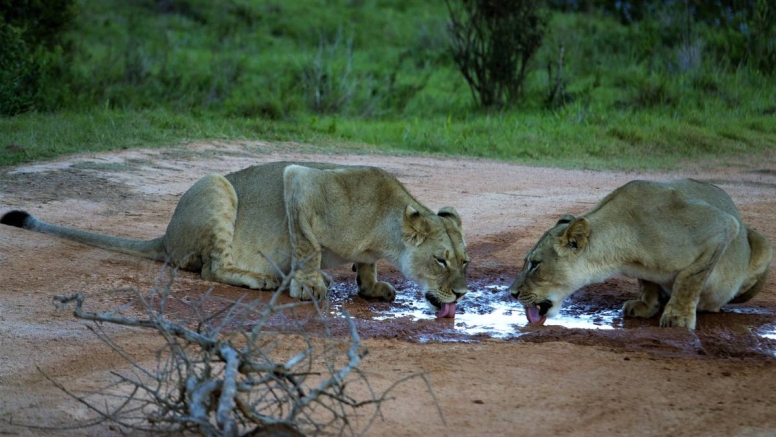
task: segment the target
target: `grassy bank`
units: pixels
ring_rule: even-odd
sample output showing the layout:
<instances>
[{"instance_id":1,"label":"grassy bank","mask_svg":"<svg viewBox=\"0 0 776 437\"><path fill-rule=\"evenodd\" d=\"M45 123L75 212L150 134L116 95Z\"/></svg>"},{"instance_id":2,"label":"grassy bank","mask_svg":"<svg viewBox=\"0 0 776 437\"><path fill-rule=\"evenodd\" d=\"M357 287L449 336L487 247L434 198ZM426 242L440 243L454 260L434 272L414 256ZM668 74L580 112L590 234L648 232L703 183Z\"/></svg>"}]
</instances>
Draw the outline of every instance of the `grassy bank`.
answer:
<instances>
[{"instance_id":1,"label":"grassy bank","mask_svg":"<svg viewBox=\"0 0 776 437\"><path fill-rule=\"evenodd\" d=\"M65 37L67 50L52 53L45 61L52 67L32 112L0 120L0 167L72 153L179 144L196 140L257 140L302 142L332 148L367 145L384 150L484 157L540 165L594 168L668 168L684 161L755 155L776 147L776 76L746 61L746 14L728 17L729 21L688 20L676 2L662 2L664 10L628 24L603 11L552 11L543 44L535 58L521 100L507 110L486 111L476 108L469 89L448 52L447 11L444 2L364 0L299 0L294 2L232 0L216 3L200 0L139 1L79 0L78 16ZM562 101L547 102L548 93L560 80L565 87ZM556 77L560 60L564 74Z\"/></svg>"},{"instance_id":2,"label":"grassy bank","mask_svg":"<svg viewBox=\"0 0 776 437\"><path fill-rule=\"evenodd\" d=\"M292 121L279 121L208 114L193 115L165 110L112 110L42 114L28 114L0 120L0 142L4 148L0 156L0 167L75 153L107 151L136 147L153 147L174 145L197 140L243 140L292 141L321 146L333 151L373 146L388 153L399 151L482 157L538 165L586 168L672 168L683 161L755 156L776 146L776 126L771 115L732 117L720 112L705 114L701 112L679 119L657 112L646 112L635 114L616 113L585 116L570 109L552 114L530 114L512 113L489 115L477 114L462 118L432 116L424 118L415 117L399 120L369 120L311 116Z\"/></svg>"}]
</instances>

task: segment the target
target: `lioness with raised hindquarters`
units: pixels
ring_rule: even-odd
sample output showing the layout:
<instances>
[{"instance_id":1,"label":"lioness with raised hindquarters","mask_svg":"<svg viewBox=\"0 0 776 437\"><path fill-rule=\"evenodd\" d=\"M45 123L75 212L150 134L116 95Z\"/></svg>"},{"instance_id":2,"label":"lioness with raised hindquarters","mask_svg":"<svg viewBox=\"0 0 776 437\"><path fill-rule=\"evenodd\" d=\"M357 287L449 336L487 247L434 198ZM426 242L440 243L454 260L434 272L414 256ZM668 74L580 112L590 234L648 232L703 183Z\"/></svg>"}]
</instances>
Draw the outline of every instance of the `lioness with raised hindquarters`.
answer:
<instances>
[{"instance_id":1,"label":"lioness with raised hindquarters","mask_svg":"<svg viewBox=\"0 0 776 437\"><path fill-rule=\"evenodd\" d=\"M105 249L167 262L186 270L201 271L202 278L255 289L273 290L279 286L281 273L294 272L290 285L290 297L301 299L326 298L329 278L320 270L353 262L360 296L390 301L395 298L395 289L388 283L377 281L375 262L379 259L387 259L405 275L421 285L428 303L439 310L439 317L454 317L455 305L467 291L465 273L469 261L463 237L461 219L455 209L447 206L434 213L415 199L397 179L381 169L320 163L302 163L276 162L247 168L227 175L211 174L200 179L181 197L164 235L147 242L98 234L49 224L21 211L7 212L0 223L37 231Z\"/></svg>"},{"instance_id":2,"label":"lioness with raised hindquarters","mask_svg":"<svg viewBox=\"0 0 776 437\"><path fill-rule=\"evenodd\" d=\"M648 318L658 313L662 301L665 305L659 326L696 328L696 311L718 312L724 304L745 302L757 295L764 285L773 256L772 246L761 234L743 224L738 211L729 196L721 189L711 184L689 179L665 183L633 181L613 191L589 212L580 217L566 215L542 236L534 248L526 255L523 268L510 288L510 293L524 305L529 324L542 324L547 317L556 315L564 299L583 286L602 281L618 273L638 279L640 292L638 299L625 302L623 312L625 316Z\"/></svg>"}]
</instances>

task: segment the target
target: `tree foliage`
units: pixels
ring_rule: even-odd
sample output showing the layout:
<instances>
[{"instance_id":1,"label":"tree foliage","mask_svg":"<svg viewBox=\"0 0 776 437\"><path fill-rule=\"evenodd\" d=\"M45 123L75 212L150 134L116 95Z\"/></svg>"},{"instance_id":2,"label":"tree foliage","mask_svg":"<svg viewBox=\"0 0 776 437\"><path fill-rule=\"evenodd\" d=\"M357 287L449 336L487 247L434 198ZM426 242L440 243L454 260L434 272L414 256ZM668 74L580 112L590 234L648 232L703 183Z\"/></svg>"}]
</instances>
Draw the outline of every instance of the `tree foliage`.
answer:
<instances>
[{"instance_id":1,"label":"tree foliage","mask_svg":"<svg viewBox=\"0 0 776 437\"><path fill-rule=\"evenodd\" d=\"M771 0L628 0L548 0L548 7L555 11L585 13L599 13L616 18L623 25L657 29L662 45L671 46L690 43L692 39L703 39L707 51L732 67L748 64L763 74L772 74L776 68L776 4Z\"/></svg>"},{"instance_id":2,"label":"tree foliage","mask_svg":"<svg viewBox=\"0 0 776 437\"><path fill-rule=\"evenodd\" d=\"M26 111L32 106L37 97L40 72L40 65L36 60L28 43L24 40L21 30L17 28L0 21L0 116L12 115Z\"/></svg>"},{"instance_id":3,"label":"tree foliage","mask_svg":"<svg viewBox=\"0 0 776 437\"><path fill-rule=\"evenodd\" d=\"M455 64L463 75L478 103L484 107L499 107L510 106L517 102L522 94L523 86L530 69L532 59L541 46L547 24L547 18L536 2L521 0L446 0L450 16L451 50Z\"/></svg>"},{"instance_id":4,"label":"tree foliage","mask_svg":"<svg viewBox=\"0 0 776 437\"><path fill-rule=\"evenodd\" d=\"M63 36L77 15L75 0L0 0L0 116L9 116L24 112L34 108L44 94L41 88L45 86L44 76L50 65L49 59L52 52L62 53Z\"/></svg>"},{"instance_id":5,"label":"tree foliage","mask_svg":"<svg viewBox=\"0 0 776 437\"><path fill-rule=\"evenodd\" d=\"M25 41L34 46L42 45L49 49L61 44L61 38L63 34L69 27L77 15L77 8L74 0L0 0L0 17L7 24L23 31Z\"/></svg>"}]
</instances>

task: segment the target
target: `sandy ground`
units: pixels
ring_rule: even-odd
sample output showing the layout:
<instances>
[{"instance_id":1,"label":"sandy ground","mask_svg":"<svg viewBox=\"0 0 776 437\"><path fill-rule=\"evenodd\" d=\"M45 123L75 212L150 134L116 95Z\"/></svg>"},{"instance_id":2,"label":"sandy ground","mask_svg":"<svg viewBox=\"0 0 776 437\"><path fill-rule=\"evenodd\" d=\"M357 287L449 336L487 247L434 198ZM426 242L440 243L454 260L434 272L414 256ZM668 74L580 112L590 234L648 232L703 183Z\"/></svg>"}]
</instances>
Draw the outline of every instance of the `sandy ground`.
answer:
<instances>
[{"instance_id":1,"label":"sandy ground","mask_svg":"<svg viewBox=\"0 0 776 437\"><path fill-rule=\"evenodd\" d=\"M195 144L180 148L88 155L2 170L0 174L0 214L12 209L25 209L48 222L145 240L161 235L180 195L197 179L211 172L227 173L254 164L277 160L304 160L375 165L391 171L428 207L455 206L463 218L471 258L470 291L455 320L434 320L428 313L415 317L398 317L399 310L418 300L417 289L388 265L380 265L380 274L395 285L402 298L393 304L368 302L354 296L356 288L347 267L332 272L338 284L330 296L332 308L347 308L355 317L369 353L360 367L378 390L401 378L422 371L429 376L434 395L416 378L396 387L367 436L489 435L518 436L663 435L763 436L776 434L776 328L776 278L770 279L761 295L749 303L714 314L701 314L696 331L657 328L658 320L622 320L615 311L636 293L636 282L618 277L580 291L566 304L568 320L593 315L592 327L572 328L549 321L545 328L526 330L522 311L503 289L514 279L526 250L564 213L582 214L615 187L635 178L660 180L686 176L715 182L732 195L746 222L776 242L776 156L767 155L733 163L694 163L672 173L606 172L536 168L488 161L356 154L327 154L301 145L244 144ZM84 407L73 402L41 375L41 371L73 389L93 389L109 381L108 371L126 366L70 310L54 308L52 295L83 292L95 309L112 309L127 301L126 289L151 287L161 264L105 251L15 228L0 227L0 435L39 435L51 432L11 424L68 425L90 416ZM230 298L263 293L203 281L196 274L182 273L175 292L197 297L213 286L213 295ZM107 328L114 340L139 357L152 358L154 338L138 329ZM496 323L496 306L515 309L497 314L506 321L507 331L475 330L466 315L483 315ZM56 435L113 435L116 429L103 425L94 428L59 431Z\"/></svg>"}]
</instances>

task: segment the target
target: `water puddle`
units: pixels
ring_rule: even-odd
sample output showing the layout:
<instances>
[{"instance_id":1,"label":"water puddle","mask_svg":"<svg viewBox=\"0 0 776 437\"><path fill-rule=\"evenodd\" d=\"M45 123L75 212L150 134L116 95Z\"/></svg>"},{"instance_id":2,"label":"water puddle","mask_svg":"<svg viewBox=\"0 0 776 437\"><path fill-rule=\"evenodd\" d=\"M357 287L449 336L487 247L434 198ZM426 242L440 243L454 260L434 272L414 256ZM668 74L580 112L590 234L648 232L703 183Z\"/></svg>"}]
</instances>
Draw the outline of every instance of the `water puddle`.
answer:
<instances>
[{"instance_id":1,"label":"water puddle","mask_svg":"<svg viewBox=\"0 0 776 437\"><path fill-rule=\"evenodd\" d=\"M776 327L772 326L768 328L763 328L757 331L757 335L758 335L763 338L766 338L772 340L776 340Z\"/></svg>"},{"instance_id":2,"label":"water puddle","mask_svg":"<svg viewBox=\"0 0 776 437\"><path fill-rule=\"evenodd\" d=\"M432 309L427 306L419 288L413 282L390 279L397 289L397 298L393 303L369 302L356 297L355 283L345 280L336 282L331 292L329 309L334 317L342 316L345 310L355 318L360 333L365 337L371 336L403 339L420 343L433 342L472 342L490 338L536 342L563 341L587 345L599 345L626 350L636 350L669 356L776 357L776 309L759 306L728 306L719 313L702 313L698 315L698 327L695 331L660 328L658 316L648 319L621 318L620 307L624 301L636 297L632 282L622 280L599 284L584 288L568 298L558 316L547 320L543 327L529 326L523 308L509 293L506 280L495 277L469 281L470 291L458 304L455 319L437 319Z\"/></svg>"},{"instance_id":3,"label":"water puddle","mask_svg":"<svg viewBox=\"0 0 776 437\"><path fill-rule=\"evenodd\" d=\"M371 320L385 322L414 322L426 324L433 323L442 328L431 334L418 336L420 341L464 341L482 336L504 339L517 337L536 329L527 326L527 319L522 306L509 294L507 285L484 285L475 289L471 288L468 294L457 306L455 319L436 319L432 309L427 306L419 289L413 287L401 291L394 302L390 304L373 304L371 314L356 314L357 318L367 317ZM609 330L622 327L619 311L598 311L590 314L589 309L573 303L564 306L557 317L547 320L544 326L561 326L567 328ZM331 305L335 316L342 314L343 309L347 309L352 313L347 304L335 304Z\"/></svg>"},{"instance_id":4,"label":"water puddle","mask_svg":"<svg viewBox=\"0 0 776 437\"><path fill-rule=\"evenodd\" d=\"M751 330L753 334L763 339L776 340L776 315L772 310L761 308L747 308L733 308L728 310L728 313L749 315L762 316L770 318L772 322L759 327L752 327ZM774 355L776 355L776 350L774 350Z\"/></svg>"}]
</instances>

